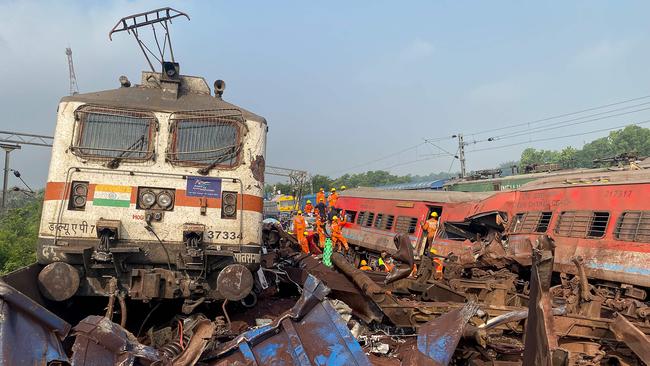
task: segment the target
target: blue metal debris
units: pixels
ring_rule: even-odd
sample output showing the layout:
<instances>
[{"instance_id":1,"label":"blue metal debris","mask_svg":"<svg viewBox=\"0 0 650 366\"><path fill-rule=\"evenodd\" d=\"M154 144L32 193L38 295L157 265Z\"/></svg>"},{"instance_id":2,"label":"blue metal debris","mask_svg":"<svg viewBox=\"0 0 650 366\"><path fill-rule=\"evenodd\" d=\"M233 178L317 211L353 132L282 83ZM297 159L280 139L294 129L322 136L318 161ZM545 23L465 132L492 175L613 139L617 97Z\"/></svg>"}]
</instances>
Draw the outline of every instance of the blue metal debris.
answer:
<instances>
[{"instance_id":1,"label":"blue metal debris","mask_svg":"<svg viewBox=\"0 0 650 366\"><path fill-rule=\"evenodd\" d=\"M311 274L305 282L303 295L291 310L268 325L246 332L203 357L202 361L218 366L232 365L238 363L245 365L299 365L303 366L320 365L342 366L347 365L372 365L341 317L325 298L331 290Z\"/></svg>"},{"instance_id":2,"label":"blue metal debris","mask_svg":"<svg viewBox=\"0 0 650 366\"><path fill-rule=\"evenodd\" d=\"M61 341L67 336L71 326L36 302L15 289L3 281L0 281L0 355L0 366L9 365L45 365L55 361L68 362L68 358L65 353Z\"/></svg>"}]
</instances>

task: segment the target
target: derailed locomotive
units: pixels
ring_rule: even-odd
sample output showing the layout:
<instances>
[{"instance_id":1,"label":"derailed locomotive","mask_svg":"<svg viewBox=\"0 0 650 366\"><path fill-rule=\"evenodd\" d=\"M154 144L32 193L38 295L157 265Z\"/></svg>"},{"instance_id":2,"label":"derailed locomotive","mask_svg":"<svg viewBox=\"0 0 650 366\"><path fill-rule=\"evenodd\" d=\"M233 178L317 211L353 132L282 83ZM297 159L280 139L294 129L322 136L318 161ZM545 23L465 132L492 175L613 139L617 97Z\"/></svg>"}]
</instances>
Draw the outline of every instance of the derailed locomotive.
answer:
<instances>
[{"instance_id":1,"label":"derailed locomotive","mask_svg":"<svg viewBox=\"0 0 650 366\"><path fill-rule=\"evenodd\" d=\"M120 77L120 88L63 97L58 107L56 127L38 241L38 262L44 266L39 275L39 289L50 300L63 301L74 296L112 296L117 290L135 300L183 298L189 300L240 300L250 293L254 283L253 274L259 267L267 123L265 119L223 100L224 82L216 80L212 94L206 80L200 77L181 75L177 62L162 62L162 72L143 71L140 84L132 86L126 77ZM158 9L168 14L171 9Z\"/></svg>"}]
</instances>

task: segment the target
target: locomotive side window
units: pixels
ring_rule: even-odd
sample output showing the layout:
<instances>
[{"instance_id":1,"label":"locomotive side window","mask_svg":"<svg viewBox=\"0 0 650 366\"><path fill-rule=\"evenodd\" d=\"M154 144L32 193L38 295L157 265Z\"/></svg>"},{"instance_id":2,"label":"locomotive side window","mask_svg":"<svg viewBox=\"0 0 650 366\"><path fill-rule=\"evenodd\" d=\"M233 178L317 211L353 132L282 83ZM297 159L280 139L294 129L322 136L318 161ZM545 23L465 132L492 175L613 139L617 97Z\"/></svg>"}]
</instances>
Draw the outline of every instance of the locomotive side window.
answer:
<instances>
[{"instance_id":1,"label":"locomotive side window","mask_svg":"<svg viewBox=\"0 0 650 366\"><path fill-rule=\"evenodd\" d=\"M556 227L555 231L559 236L583 238L600 238L604 236L609 219L609 212L577 211L567 211L561 213Z\"/></svg>"},{"instance_id":2,"label":"locomotive side window","mask_svg":"<svg viewBox=\"0 0 650 366\"><path fill-rule=\"evenodd\" d=\"M511 233L543 233L547 231L552 216L552 212L541 212L537 211L533 212L517 213L514 217L513 224L511 228Z\"/></svg>"},{"instance_id":3,"label":"locomotive side window","mask_svg":"<svg viewBox=\"0 0 650 366\"><path fill-rule=\"evenodd\" d=\"M615 238L619 240L650 243L650 211L628 211L622 213L617 223L614 233Z\"/></svg>"},{"instance_id":4,"label":"locomotive side window","mask_svg":"<svg viewBox=\"0 0 650 366\"><path fill-rule=\"evenodd\" d=\"M71 151L75 154L86 158L111 159L119 166L119 161L139 161L151 159L153 155L153 134L156 128L156 119L152 113L139 111L116 109L94 106L83 106L75 112L77 125L75 129Z\"/></svg>"},{"instance_id":5,"label":"locomotive side window","mask_svg":"<svg viewBox=\"0 0 650 366\"><path fill-rule=\"evenodd\" d=\"M244 123L241 115L189 113L175 113L170 117L171 127L171 144L166 158L171 162L181 164L213 167L217 166L228 167L233 167L238 164L241 147L240 136L240 126Z\"/></svg>"}]
</instances>

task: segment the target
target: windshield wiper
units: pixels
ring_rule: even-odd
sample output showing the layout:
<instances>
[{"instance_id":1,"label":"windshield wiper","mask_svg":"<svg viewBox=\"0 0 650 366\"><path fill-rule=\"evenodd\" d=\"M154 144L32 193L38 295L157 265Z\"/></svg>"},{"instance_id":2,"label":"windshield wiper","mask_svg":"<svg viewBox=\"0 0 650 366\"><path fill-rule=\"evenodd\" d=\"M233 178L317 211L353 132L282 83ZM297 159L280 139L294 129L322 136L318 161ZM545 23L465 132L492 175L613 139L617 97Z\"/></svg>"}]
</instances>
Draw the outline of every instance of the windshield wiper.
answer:
<instances>
[{"instance_id":1,"label":"windshield wiper","mask_svg":"<svg viewBox=\"0 0 650 366\"><path fill-rule=\"evenodd\" d=\"M144 144L145 140L145 135L143 134L128 148L110 161L108 162L106 166L111 169L115 169L119 167L121 160L128 156L135 151L140 150Z\"/></svg>"},{"instance_id":2,"label":"windshield wiper","mask_svg":"<svg viewBox=\"0 0 650 366\"><path fill-rule=\"evenodd\" d=\"M230 150L229 151L220 156L211 162L209 165L198 170L198 174L202 175L206 175L214 168L221 163L230 159L236 156L239 150L240 146L232 146L226 149Z\"/></svg>"}]
</instances>

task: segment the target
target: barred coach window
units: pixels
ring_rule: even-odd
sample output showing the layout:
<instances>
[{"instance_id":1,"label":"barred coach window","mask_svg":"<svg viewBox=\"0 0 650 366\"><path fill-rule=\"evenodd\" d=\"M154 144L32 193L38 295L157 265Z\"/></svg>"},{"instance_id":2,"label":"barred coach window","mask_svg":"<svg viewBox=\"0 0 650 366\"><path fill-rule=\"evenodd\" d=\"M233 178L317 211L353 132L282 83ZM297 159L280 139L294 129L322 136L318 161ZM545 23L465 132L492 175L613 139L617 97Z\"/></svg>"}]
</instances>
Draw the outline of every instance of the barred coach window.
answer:
<instances>
[{"instance_id":1,"label":"barred coach window","mask_svg":"<svg viewBox=\"0 0 650 366\"><path fill-rule=\"evenodd\" d=\"M77 125L73 139L72 153L89 158L129 160L147 160L153 157L153 135L157 121L152 113L147 112L92 106L83 106L75 112Z\"/></svg>"},{"instance_id":2,"label":"barred coach window","mask_svg":"<svg viewBox=\"0 0 650 366\"><path fill-rule=\"evenodd\" d=\"M241 147L240 138L240 128L243 123L243 119L228 115L214 115L198 113L182 113L172 115L172 142L167 157L170 162L182 164L232 167L238 164Z\"/></svg>"}]
</instances>

